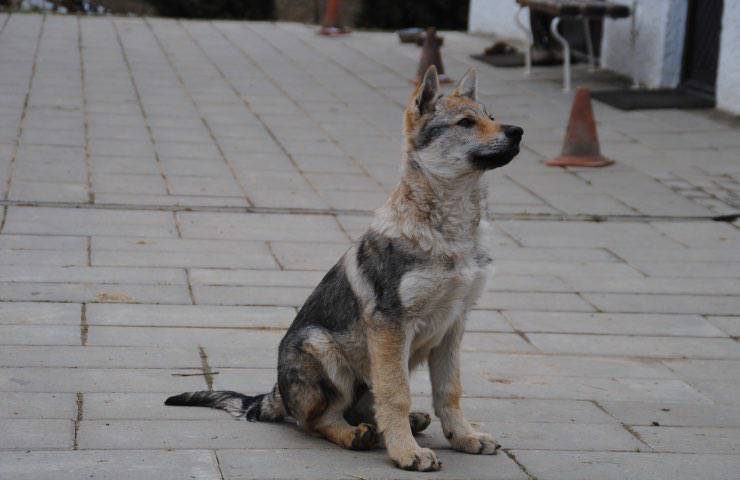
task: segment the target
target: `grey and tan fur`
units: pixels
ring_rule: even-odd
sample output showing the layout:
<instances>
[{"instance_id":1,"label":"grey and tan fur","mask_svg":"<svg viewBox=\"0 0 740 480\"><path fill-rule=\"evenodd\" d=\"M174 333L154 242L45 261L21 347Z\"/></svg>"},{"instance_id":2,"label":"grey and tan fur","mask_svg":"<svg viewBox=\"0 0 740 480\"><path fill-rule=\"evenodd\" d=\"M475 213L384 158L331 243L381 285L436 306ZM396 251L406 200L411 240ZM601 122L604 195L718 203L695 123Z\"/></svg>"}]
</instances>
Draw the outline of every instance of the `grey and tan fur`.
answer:
<instances>
[{"instance_id":1,"label":"grey and tan fur","mask_svg":"<svg viewBox=\"0 0 740 480\"><path fill-rule=\"evenodd\" d=\"M279 345L278 382L270 393L252 397L233 392L194 392L168 398L167 405L197 405L221 408L250 420L278 421L289 415L304 429L349 449L370 449L384 443L392 460L404 470L436 471L442 466L433 451L419 446L412 435L429 426L430 415L411 411L409 372L423 362L428 362L432 385L434 411L441 421L443 432L454 449L474 454L494 454L499 446L489 434L475 431L460 409L461 394L459 351L466 315L481 293L491 260L481 243L484 220L484 172L507 164L518 153L522 128L497 124L476 100L476 73L471 69L449 96L440 95L436 69L431 67L416 90L404 113L405 146L401 181L383 207L378 210L367 233L329 271L305 303Z\"/></svg>"}]
</instances>

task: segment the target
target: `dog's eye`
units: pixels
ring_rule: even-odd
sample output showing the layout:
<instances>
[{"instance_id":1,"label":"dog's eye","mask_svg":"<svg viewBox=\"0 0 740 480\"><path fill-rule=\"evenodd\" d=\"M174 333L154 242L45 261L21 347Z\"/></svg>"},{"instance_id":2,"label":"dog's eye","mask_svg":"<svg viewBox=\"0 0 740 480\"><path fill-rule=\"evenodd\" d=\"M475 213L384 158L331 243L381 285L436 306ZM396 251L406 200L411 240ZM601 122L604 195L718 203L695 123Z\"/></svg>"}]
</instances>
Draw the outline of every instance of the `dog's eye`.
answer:
<instances>
[{"instance_id":1,"label":"dog's eye","mask_svg":"<svg viewBox=\"0 0 740 480\"><path fill-rule=\"evenodd\" d=\"M475 121L471 119L466 117L459 120L456 124L457 125L465 128L469 128L474 126L475 125Z\"/></svg>"}]
</instances>

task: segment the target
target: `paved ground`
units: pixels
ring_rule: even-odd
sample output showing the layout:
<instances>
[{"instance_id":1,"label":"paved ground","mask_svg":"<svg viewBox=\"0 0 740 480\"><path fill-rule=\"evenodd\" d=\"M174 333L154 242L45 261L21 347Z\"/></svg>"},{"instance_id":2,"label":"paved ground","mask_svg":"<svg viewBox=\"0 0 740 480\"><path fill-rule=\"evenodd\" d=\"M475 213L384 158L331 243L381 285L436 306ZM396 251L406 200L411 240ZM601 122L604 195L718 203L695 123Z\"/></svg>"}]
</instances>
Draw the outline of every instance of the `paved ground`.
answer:
<instances>
[{"instance_id":1,"label":"paved ground","mask_svg":"<svg viewBox=\"0 0 740 480\"><path fill-rule=\"evenodd\" d=\"M391 34L357 32L345 39L324 39L303 25L13 15L0 17L0 168L3 202L0 244L0 479L133 478L137 479L414 478L391 467L383 452L352 453L296 432L290 427L237 422L221 412L161 406L167 393L208 388L263 392L273 384L276 344L311 287L360 232L397 178L401 105L407 97L419 50L399 45ZM497 70L480 64L482 98L499 119L525 126L527 148L515 163L492 174L491 209L497 230L495 250L498 273L471 318L464 346L464 378L468 416L499 439L507 453L492 457L469 456L449 451L436 423L419 441L437 448L445 469L429 478L484 479L737 479L740 465L740 236L737 223L711 221L712 216L737 214L740 204L740 128L714 115L673 111L625 113L595 104L604 152L619 163L601 171L550 170L541 161L558 152L571 97L559 92L559 69L538 69L525 81L518 70ZM444 54L449 73L458 79L486 40L448 33ZM423 371L412 382L416 403L428 408L430 387ZM575 83L603 87L616 84L607 74L590 75L578 69Z\"/></svg>"}]
</instances>

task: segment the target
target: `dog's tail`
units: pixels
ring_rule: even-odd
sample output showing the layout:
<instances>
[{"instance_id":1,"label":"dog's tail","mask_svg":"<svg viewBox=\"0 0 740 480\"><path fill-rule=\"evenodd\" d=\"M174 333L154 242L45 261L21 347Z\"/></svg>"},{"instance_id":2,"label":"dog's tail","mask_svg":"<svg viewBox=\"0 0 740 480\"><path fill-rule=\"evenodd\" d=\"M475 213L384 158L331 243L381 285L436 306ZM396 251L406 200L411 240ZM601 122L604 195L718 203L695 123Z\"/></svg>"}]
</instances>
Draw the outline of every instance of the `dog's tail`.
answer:
<instances>
[{"instance_id":1,"label":"dog's tail","mask_svg":"<svg viewBox=\"0 0 740 480\"><path fill-rule=\"evenodd\" d=\"M233 391L208 391L188 392L165 399L165 405L180 406L199 406L225 410L235 417L244 417L249 421L281 421L286 413L284 405L276 384L271 392L254 396L249 396Z\"/></svg>"}]
</instances>

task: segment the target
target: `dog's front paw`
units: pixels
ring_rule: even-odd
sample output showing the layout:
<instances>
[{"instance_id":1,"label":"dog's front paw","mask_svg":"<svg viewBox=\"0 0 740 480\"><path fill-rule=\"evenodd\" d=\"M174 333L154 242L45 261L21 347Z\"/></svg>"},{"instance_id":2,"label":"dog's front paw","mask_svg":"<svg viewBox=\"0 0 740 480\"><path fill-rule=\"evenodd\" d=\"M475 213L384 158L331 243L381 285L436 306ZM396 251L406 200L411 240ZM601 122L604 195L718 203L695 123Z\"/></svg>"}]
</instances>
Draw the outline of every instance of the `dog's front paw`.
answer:
<instances>
[{"instance_id":1,"label":"dog's front paw","mask_svg":"<svg viewBox=\"0 0 740 480\"><path fill-rule=\"evenodd\" d=\"M449 440L452 447L456 450L472 454L496 454L500 446L488 433L476 432L471 435L463 437L459 437L452 436Z\"/></svg>"},{"instance_id":2,"label":"dog's front paw","mask_svg":"<svg viewBox=\"0 0 740 480\"><path fill-rule=\"evenodd\" d=\"M399 468L412 471L421 471L425 472L441 470L441 463L437 458L435 453L431 449L417 447L417 448L402 452L396 455L391 455L393 460Z\"/></svg>"}]
</instances>

